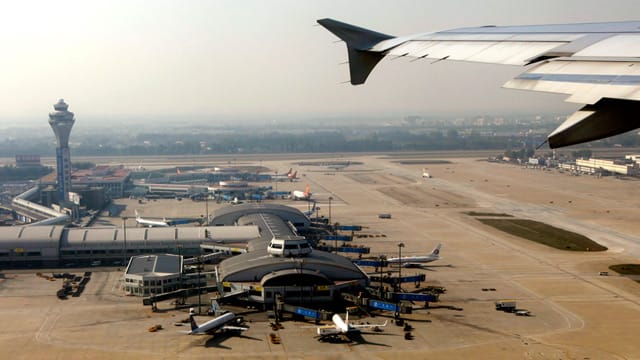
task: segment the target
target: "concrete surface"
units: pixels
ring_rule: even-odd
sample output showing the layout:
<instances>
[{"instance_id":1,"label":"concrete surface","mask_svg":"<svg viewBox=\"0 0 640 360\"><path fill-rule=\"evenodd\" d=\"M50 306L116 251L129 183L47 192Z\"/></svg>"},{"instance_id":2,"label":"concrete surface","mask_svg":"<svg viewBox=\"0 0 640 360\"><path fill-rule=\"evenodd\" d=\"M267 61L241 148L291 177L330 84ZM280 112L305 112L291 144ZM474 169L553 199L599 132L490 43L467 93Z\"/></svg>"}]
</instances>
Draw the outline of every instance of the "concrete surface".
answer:
<instances>
[{"instance_id":1,"label":"concrete surface","mask_svg":"<svg viewBox=\"0 0 640 360\"><path fill-rule=\"evenodd\" d=\"M388 325L382 333L364 334L360 343L327 344L316 341L313 323L286 322L279 332L282 342L279 346L269 343L270 328L265 315L251 315L250 330L239 337L184 336L174 323L186 317L186 311L173 311L168 303L159 305L162 311L153 314L138 298L127 297L120 288L121 273L112 268L96 268L82 296L62 301L55 296L61 280L51 281L35 276L35 271L3 271L0 280L0 350L6 359L63 359L212 358L368 359L427 358L458 359L480 358L537 359L617 359L640 358L637 331L640 327L640 284L610 271L610 276L597 276L611 264L638 262L639 250L640 187L637 181L563 174L481 161L471 157L452 157L449 164L427 165L403 165L395 161L402 160L403 155L350 155L340 160L362 161L364 165L353 165L339 171L313 166L297 167L291 157L244 157L239 162L264 165L280 172L292 166L303 177L297 183L278 182L278 190L303 189L308 182L321 208L320 214L328 216L328 196L332 196L332 221L366 226L365 233L387 235L357 239L354 243L370 246L374 254L397 255L399 242L404 242L403 255L425 254L441 241L441 260L424 269L403 269L403 274L426 273L428 284L445 286L448 292L441 296L442 304L464 308L461 312L442 307L418 310L406 317L413 327L414 340L404 340L401 326ZM539 221L580 233L608 247L610 251L595 253L568 253L498 232L463 213L467 211L504 213ZM126 207L123 214L131 216L136 208L145 216L188 217L205 214L204 202L160 200L143 203L127 199L118 202ZM494 311L494 300L516 299L519 307L531 311L534 316L525 317ZM122 225L119 218L101 218L101 224ZM436 152L410 158L447 159ZM279 200L306 211L307 203ZM162 324L165 330L149 333L148 326ZM392 213L392 219L378 219L378 213ZM424 166L434 178L421 179ZM208 203L210 212L225 204ZM361 321L384 322L384 316Z\"/></svg>"}]
</instances>

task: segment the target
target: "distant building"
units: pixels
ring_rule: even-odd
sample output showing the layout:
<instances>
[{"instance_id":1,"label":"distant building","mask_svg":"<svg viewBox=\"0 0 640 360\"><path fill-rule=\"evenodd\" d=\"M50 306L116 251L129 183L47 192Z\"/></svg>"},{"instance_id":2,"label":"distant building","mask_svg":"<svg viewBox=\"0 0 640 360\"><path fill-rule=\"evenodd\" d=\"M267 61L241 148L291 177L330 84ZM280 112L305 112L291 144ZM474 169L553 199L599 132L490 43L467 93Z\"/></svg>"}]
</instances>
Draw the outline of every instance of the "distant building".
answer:
<instances>
[{"instance_id":1,"label":"distant building","mask_svg":"<svg viewBox=\"0 0 640 360\"><path fill-rule=\"evenodd\" d=\"M566 170L572 173L594 174L595 174L597 169L594 168L589 166L584 166L576 164L576 162L566 162L564 163L560 163L558 164L558 168L562 170Z\"/></svg>"},{"instance_id":2,"label":"distant building","mask_svg":"<svg viewBox=\"0 0 640 360\"><path fill-rule=\"evenodd\" d=\"M97 166L93 169L73 171L72 177L74 184L95 188L99 187L104 188L105 193L112 198L121 198L125 196L125 190L130 178L130 170L126 169L122 166Z\"/></svg>"},{"instance_id":3,"label":"distant building","mask_svg":"<svg viewBox=\"0 0 640 360\"><path fill-rule=\"evenodd\" d=\"M598 159L593 158L589 159L576 159L576 165L581 167L593 169L592 173L598 170L602 170L617 174L633 176L638 175L640 169L639 168L637 163L626 163L613 160Z\"/></svg>"},{"instance_id":4,"label":"distant building","mask_svg":"<svg viewBox=\"0 0 640 360\"><path fill-rule=\"evenodd\" d=\"M85 189L90 188L103 188L106 195L112 198L121 198L125 196L125 191L129 183L131 175L131 171L121 166L97 166L92 169L79 170L72 172L71 176L74 186L74 191L81 192ZM41 185L53 185L55 181L52 175L47 175L40 179Z\"/></svg>"},{"instance_id":5,"label":"distant building","mask_svg":"<svg viewBox=\"0 0 640 360\"><path fill-rule=\"evenodd\" d=\"M20 168L31 167L40 167L41 165L41 160L39 155L15 155L15 157L16 167Z\"/></svg>"}]
</instances>

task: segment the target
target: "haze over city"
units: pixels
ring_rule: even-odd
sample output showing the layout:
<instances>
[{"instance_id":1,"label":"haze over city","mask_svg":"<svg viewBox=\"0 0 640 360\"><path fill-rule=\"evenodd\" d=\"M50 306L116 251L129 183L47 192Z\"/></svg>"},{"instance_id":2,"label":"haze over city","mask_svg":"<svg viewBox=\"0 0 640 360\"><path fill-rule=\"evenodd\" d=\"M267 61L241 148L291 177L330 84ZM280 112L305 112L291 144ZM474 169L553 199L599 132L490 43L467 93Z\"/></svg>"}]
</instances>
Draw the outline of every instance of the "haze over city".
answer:
<instances>
[{"instance_id":1,"label":"haze over city","mask_svg":"<svg viewBox=\"0 0 640 360\"><path fill-rule=\"evenodd\" d=\"M0 16L0 44L5 55L0 60L2 86L0 126L5 127L15 122L46 125L46 115L57 98L66 98L81 124L172 119L208 121L267 119L297 119L301 121L322 118L385 116L400 118L407 115L448 114L569 113L577 109L577 105L563 103L563 96L513 91L499 88L503 83L524 69L518 67L442 62L430 65L426 60L408 64L408 59L385 59L373 73L366 86L355 87L341 83L349 79L347 70L345 45L316 24L317 19L330 17L392 35L402 35L470 26L610 21L623 21L640 12L640 3L633 1L554 1L518 2L497 0L480 2L458 0L449 2L381 1L266 2L202 1L127 1L93 2L71 1L24 1L5 5Z\"/></svg>"}]
</instances>

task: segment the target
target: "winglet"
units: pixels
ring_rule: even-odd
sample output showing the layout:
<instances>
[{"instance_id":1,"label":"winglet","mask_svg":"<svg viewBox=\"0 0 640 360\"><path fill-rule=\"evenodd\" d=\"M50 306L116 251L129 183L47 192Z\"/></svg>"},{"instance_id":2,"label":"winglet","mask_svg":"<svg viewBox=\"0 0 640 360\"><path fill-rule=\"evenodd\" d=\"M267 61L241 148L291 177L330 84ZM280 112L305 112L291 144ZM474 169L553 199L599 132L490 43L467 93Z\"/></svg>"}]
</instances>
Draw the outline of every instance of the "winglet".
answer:
<instances>
[{"instance_id":1,"label":"winglet","mask_svg":"<svg viewBox=\"0 0 640 360\"><path fill-rule=\"evenodd\" d=\"M328 18L317 20L317 22L345 42L348 50L351 84L356 85L363 84L372 70L384 56L383 53L370 51L373 46L382 41L390 39L395 37L386 34L380 33L331 19Z\"/></svg>"}]
</instances>

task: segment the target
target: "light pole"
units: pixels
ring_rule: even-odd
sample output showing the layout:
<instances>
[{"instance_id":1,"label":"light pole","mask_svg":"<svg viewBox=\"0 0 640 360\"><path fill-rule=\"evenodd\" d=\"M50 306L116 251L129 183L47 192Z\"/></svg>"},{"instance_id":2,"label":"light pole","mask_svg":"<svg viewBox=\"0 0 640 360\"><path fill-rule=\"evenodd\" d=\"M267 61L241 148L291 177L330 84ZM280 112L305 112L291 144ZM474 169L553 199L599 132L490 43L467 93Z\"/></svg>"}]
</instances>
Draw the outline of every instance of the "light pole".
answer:
<instances>
[{"instance_id":1,"label":"light pole","mask_svg":"<svg viewBox=\"0 0 640 360\"><path fill-rule=\"evenodd\" d=\"M127 264L126 261L127 254L126 241L126 222L128 218L129 217L124 216L122 217L123 223L123 265L126 269Z\"/></svg>"},{"instance_id":2,"label":"light pole","mask_svg":"<svg viewBox=\"0 0 640 360\"><path fill-rule=\"evenodd\" d=\"M331 196L328 198L329 204L329 224L331 231L331 232L334 237L334 249L336 254L338 253L337 240L337 238L332 226L331 219L331 203L333 199Z\"/></svg>"},{"instance_id":3,"label":"light pole","mask_svg":"<svg viewBox=\"0 0 640 360\"><path fill-rule=\"evenodd\" d=\"M333 199L334 198L330 196L328 199L329 203L329 224L332 225L331 216L332 218L331 213L331 203Z\"/></svg>"},{"instance_id":4,"label":"light pole","mask_svg":"<svg viewBox=\"0 0 640 360\"><path fill-rule=\"evenodd\" d=\"M205 198L206 216L206 220L205 226L208 226L209 224L209 215L208 204L209 192L207 187L207 189Z\"/></svg>"},{"instance_id":5,"label":"light pole","mask_svg":"<svg viewBox=\"0 0 640 360\"><path fill-rule=\"evenodd\" d=\"M398 282L397 286L398 288L398 292L400 292L401 288L401 283L402 275L401 277L402 261L402 249L405 245L401 241L398 245L399 255L399 259L398 278Z\"/></svg>"},{"instance_id":6,"label":"light pole","mask_svg":"<svg viewBox=\"0 0 640 360\"><path fill-rule=\"evenodd\" d=\"M201 264L202 266L201 260L201 256L199 256L197 257L198 261L197 265L198 275L197 285L198 289L198 313L200 316L201 312L201 280L200 276L201 272Z\"/></svg>"},{"instance_id":7,"label":"light pole","mask_svg":"<svg viewBox=\"0 0 640 360\"><path fill-rule=\"evenodd\" d=\"M382 272L383 262L387 261L386 260L386 258L382 255L380 255L379 258L379 283L379 294L382 299L383 297L383 270Z\"/></svg>"}]
</instances>

